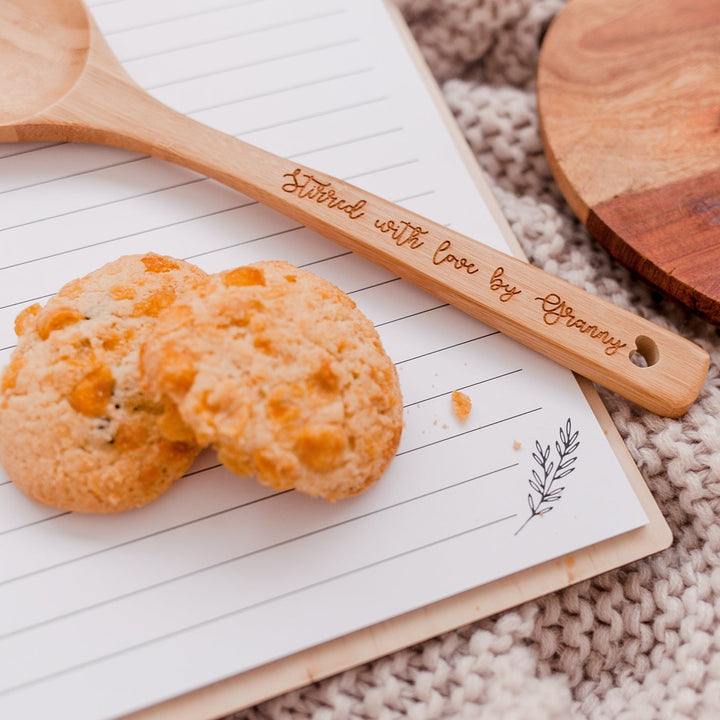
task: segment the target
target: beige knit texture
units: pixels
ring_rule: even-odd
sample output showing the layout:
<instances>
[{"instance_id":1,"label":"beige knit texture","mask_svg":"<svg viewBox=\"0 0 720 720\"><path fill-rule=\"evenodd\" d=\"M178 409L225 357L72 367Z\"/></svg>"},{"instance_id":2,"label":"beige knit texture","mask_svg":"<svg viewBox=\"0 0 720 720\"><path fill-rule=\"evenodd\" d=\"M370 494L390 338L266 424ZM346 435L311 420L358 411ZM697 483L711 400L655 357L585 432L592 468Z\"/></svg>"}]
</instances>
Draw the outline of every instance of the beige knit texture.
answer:
<instances>
[{"instance_id":1,"label":"beige knit texture","mask_svg":"<svg viewBox=\"0 0 720 720\"><path fill-rule=\"evenodd\" d=\"M720 391L718 332L672 301L663 298L613 260L591 240L563 200L544 157L538 133L534 82L540 38L551 17L564 5L561 0L396 0L443 90L446 99L524 249L532 263L692 339L711 353L711 371L697 404L679 421L655 416L606 391L600 392L621 434L674 533L674 545L667 551L318 683L284 695L232 716L249 720L388 718L432 719L436 718L644 720L714 720L720 717Z\"/></svg>"}]
</instances>

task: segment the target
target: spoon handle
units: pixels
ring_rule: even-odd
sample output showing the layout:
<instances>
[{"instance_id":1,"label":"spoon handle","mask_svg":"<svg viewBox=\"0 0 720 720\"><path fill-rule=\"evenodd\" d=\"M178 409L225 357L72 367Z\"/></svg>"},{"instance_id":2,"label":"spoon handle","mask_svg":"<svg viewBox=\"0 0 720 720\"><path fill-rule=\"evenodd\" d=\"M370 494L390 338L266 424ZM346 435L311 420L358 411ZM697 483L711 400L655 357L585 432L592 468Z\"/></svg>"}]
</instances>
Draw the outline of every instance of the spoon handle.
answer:
<instances>
[{"instance_id":1,"label":"spoon handle","mask_svg":"<svg viewBox=\"0 0 720 720\"><path fill-rule=\"evenodd\" d=\"M697 397L709 367L709 357L704 350L685 339L528 264L333 177L272 154L199 123L168 108L139 89L113 60L96 29L96 62L90 65L76 88L35 123L38 137L108 144L146 153L182 165L215 179L276 210L365 257L559 363L658 414L676 417L684 413Z\"/></svg>"}]
</instances>

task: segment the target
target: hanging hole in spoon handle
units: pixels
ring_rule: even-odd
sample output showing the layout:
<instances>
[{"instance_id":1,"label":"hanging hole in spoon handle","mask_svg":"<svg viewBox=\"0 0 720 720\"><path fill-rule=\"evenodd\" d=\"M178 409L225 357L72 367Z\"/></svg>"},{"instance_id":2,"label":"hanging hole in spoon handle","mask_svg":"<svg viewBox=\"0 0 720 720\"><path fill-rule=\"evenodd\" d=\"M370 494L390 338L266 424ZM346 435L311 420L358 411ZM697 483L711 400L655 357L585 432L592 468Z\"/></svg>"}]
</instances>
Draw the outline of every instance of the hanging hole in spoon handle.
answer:
<instances>
[{"instance_id":1,"label":"hanging hole in spoon handle","mask_svg":"<svg viewBox=\"0 0 720 720\"><path fill-rule=\"evenodd\" d=\"M64 8L56 27L38 22L22 0L0 0L0 12L12 11L12 23L2 25L5 46L27 47L29 32L43 58L49 41L53 62L73 61L73 69L60 77L73 82L43 96L58 99L46 107L25 118L0 114L0 140L61 140L107 144L146 153L187 167L228 185L375 262L553 360L658 414L680 416L695 401L707 373L710 358L701 348L672 333L523 262L341 181L274 155L198 123L153 99L130 79L112 53L79 0L56 0ZM638 367L631 358L637 353L646 357L646 367ZM4 83L16 77L11 70L0 74ZM14 28L20 27L19 37L11 37Z\"/></svg>"},{"instance_id":2,"label":"hanging hole in spoon handle","mask_svg":"<svg viewBox=\"0 0 720 720\"><path fill-rule=\"evenodd\" d=\"M630 354L630 358L633 363L639 367L650 367L659 361L659 351L657 346L652 339L641 335L636 338L635 343L635 347Z\"/></svg>"}]
</instances>

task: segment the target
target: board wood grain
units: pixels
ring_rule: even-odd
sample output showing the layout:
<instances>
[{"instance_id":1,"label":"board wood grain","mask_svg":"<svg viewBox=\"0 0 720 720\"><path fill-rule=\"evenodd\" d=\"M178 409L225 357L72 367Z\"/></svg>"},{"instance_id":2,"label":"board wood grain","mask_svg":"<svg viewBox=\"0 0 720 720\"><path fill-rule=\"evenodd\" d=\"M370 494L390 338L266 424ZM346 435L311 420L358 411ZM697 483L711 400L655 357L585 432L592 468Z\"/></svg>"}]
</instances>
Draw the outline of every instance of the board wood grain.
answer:
<instances>
[{"instance_id":1,"label":"board wood grain","mask_svg":"<svg viewBox=\"0 0 720 720\"><path fill-rule=\"evenodd\" d=\"M541 47L538 75L538 107L543 143L553 172L570 205L594 237L620 261L654 285L714 323L720 322L720 125L720 0L571 0L551 24Z\"/></svg>"}]
</instances>

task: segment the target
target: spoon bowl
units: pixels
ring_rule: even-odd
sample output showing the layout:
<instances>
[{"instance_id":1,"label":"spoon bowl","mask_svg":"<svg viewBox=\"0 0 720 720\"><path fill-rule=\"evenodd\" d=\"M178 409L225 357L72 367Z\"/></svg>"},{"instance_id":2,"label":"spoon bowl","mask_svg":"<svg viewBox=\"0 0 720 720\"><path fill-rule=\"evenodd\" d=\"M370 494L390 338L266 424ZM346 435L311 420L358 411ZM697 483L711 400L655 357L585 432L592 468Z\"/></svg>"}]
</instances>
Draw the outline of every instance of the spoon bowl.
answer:
<instances>
[{"instance_id":1,"label":"spoon bowl","mask_svg":"<svg viewBox=\"0 0 720 720\"><path fill-rule=\"evenodd\" d=\"M85 6L79 2L45 3L31 3L32 13L28 9L28 0L0 0L0 36L3 40L0 49L2 60L0 64L0 125L6 125L21 121L49 107L68 93L83 73L90 50L90 20Z\"/></svg>"},{"instance_id":2,"label":"spoon bowl","mask_svg":"<svg viewBox=\"0 0 720 720\"><path fill-rule=\"evenodd\" d=\"M81 0L0 0L0 141L70 141L113 145L177 163L225 184L341 244L565 366L659 414L678 416L685 412L698 396L709 366L709 354L687 340L523 262L338 179L267 152L201 124L165 106L140 88L127 74L113 54ZM397 228L412 228L412 237L399 237ZM646 363L634 361L640 355Z\"/></svg>"}]
</instances>

